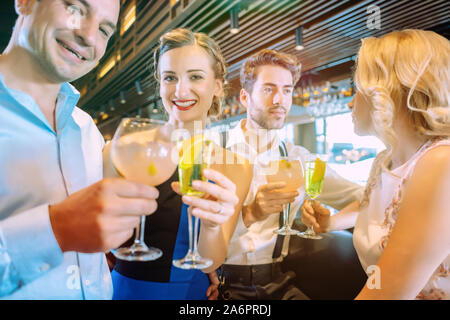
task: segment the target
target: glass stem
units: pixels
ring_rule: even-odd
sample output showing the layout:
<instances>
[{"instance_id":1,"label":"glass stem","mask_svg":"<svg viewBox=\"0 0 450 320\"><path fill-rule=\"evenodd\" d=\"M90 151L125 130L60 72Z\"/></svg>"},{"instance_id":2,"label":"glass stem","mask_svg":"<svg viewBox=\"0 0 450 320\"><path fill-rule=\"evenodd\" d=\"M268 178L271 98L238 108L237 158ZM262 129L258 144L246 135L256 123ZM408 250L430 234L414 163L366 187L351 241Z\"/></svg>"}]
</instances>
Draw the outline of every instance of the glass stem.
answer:
<instances>
[{"instance_id":1,"label":"glass stem","mask_svg":"<svg viewBox=\"0 0 450 320\"><path fill-rule=\"evenodd\" d=\"M311 225L312 226L308 226L306 231L305 232L306 234L315 235L315 232L313 226ZM311 206L311 200L312 202L314 198L313 198L308 195L308 200Z\"/></svg>"},{"instance_id":2,"label":"glass stem","mask_svg":"<svg viewBox=\"0 0 450 320\"><path fill-rule=\"evenodd\" d=\"M189 206L188 211L188 222L189 240L189 249L188 253L189 255L192 251L193 247L193 241L192 236L193 238L192 221L192 216L190 211L191 209Z\"/></svg>"},{"instance_id":3,"label":"glass stem","mask_svg":"<svg viewBox=\"0 0 450 320\"><path fill-rule=\"evenodd\" d=\"M140 225L137 226L136 231L136 235L134 243L137 244L144 244L144 234L145 220L146 216L144 215L145 216L141 216L141 220Z\"/></svg>"},{"instance_id":4,"label":"glass stem","mask_svg":"<svg viewBox=\"0 0 450 320\"><path fill-rule=\"evenodd\" d=\"M199 218L195 217L194 216L194 221L195 221L193 233L194 233L193 242L194 249L193 251L195 255L198 255L198 234Z\"/></svg>"},{"instance_id":5,"label":"glass stem","mask_svg":"<svg viewBox=\"0 0 450 320\"><path fill-rule=\"evenodd\" d=\"M313 226L309 226L306 231L305 233L308 234L310 234L314 235L315 233L314 228L313 230Z\"/></svg>"},{"instance_id":6,"label":"glass stem","mask_svg":"<svg viewBox=\"0 0 450 320\"><path fill-rule=\"evenodd\" d=\"M288 222L289 217L288 206L289 205L285 204L283 206L283 221L284 227L285 229L289 229L289 220Z\"/></svg>"}]
</instances>

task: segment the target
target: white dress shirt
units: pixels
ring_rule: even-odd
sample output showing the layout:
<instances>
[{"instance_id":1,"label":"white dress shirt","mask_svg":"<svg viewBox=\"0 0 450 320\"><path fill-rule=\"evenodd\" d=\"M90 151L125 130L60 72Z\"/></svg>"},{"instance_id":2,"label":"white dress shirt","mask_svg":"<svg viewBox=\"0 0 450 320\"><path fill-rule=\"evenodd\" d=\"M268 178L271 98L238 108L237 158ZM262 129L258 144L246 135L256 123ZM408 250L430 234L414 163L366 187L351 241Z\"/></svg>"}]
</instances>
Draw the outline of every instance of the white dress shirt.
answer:
<instances>
[{"instance_id":1,"label":"white dress shirt","mask_svg":"<svg viewBox=\"0 0 450 320\"><path fill-rule=\"evenodd\" d=\"M241 211L236 228L229 245L227 257L225 263L239 265L250 265L265 264L274 262L272 257L277 237L273 230L279 229L279 214L272 214L263 220L255 222L248 227L244 225ZM323 190L318 200L325 204L333 207L337 209L341 209L350 203L361 198L363 191L363 187L344 179L327 166ZM244 118L237 126L228 132L226 147L246 158L253 164L256 158L270 154L279 154L279 146L281 142L276 130L271 130L269 139L271 142L271 149L259 154L255 147L246 142L244 129L246 121ZM248 205L254 201L258 188L267 182L264 176L255 174L247 197L243 205ZM296 214L305 198L305 190L303 184L298 190L299 195L290 206L289 222L292 226ZM305 157L310 152L301 146L297 146L287 142L286 147L289 156L299 157L303 164ZM289 236L286 236L283 243L282 256L276 260L281 261L288 254L289 240Z\"/></svg>"}]
</instances>

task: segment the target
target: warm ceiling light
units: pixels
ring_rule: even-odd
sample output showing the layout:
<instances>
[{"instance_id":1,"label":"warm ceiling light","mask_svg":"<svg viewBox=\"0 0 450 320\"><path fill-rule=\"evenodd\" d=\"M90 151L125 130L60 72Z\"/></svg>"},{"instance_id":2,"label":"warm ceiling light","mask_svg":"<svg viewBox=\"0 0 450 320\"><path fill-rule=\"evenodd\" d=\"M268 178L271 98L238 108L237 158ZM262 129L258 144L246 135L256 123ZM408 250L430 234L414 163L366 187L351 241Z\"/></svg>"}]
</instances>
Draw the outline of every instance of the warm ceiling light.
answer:
<instances>
[{"instance_id":1,"label":"warm ceiling light","mask_svg":"<svg viewBox=\"0 0 450 320\"><path fill-rule=\"evenodd\" d=\"M156 113L155 114L159 112L157 103L155 102L153 105L152 113Z\"/></svg>"},{"instance_id":2,"label":"warm ceiling light","mask_svg":"<svg viewBox=\"0 0 450 320\"><path fill-rule=\"evenodd\" d=\"M140 81L139 79L135 81L135 85L137 90L137 94L140 95L144 94L143 93L142 87L141 86Z\"/></svg>"},{"instance_id":3,"label":"warm ceiling light","mask_svg":"<svg viewBox=\"0 0 450 320\"><path fill-rule=\"evenodd\" d=\"M295 49L299 51L304 49L303 42L303 25L295 30L295 38L296 44Z\"/></svg>"},{"instance_id":4,"label":"warm ceiling light","mask_svg":"<svg viewBox=\"0 0 450 320\"><path fill-rule=\"evenodd\" d=\"M238 7L236 6L230 10L230 32L233 34L237 34L239 31L239 26Z\"/></svg>"},{"instance_id":5,"label":"warm ceiling light","mask_svg":"<svg viewBox=\"0 0 450 320\"><path fill-rule=\"evenodd\" d=\"M111 111L115 111L115 106L114 101L115 100L111 99L109 101L109 106Z\"/></svg>"},{"instance_id":6,"label":"warm ceiling light","mask_svg":"<svg viewBox=\"0 0 450 320\"><path fill-rule=\"evenodd\" d=\"M107 112L106 114L106 107L107 106L103 105L102 104L100 112L100 116L101 120L106 120L109 116Z\"/></svg>"},{"instance_id":7,"label":"warm ceiling light","mask_svg":"<svg viewBox=\"0 0 450 320\"><path fill-rule=\"evenodd\" d=\"M125 104L126 102L125 92L126 91L122 90L120 92L120 100L121 104Z\"/></svg>"},{"instance_id":8,"label":"warm ceiling light","mask_svg":"<svg viewBox=\"0 0 450 320\"><path fill-rule=\"evenodd\" d=\"M125 10L121 23L120 33L121 37L134 23L136 19L136 7L135 0L132 0L132 1Z\"/></svg>"},{"instance_id":9,"label":"warm ceiling light","mask_svg":"<svg viewBox=\"0 0 450 320\"><path fill-rule=\"evenodd\" d=\"M100 79L104 77L116 64L116 61L114 57L109 60L108 61L108 62L104 64L98 74L98 79Z\"/></svg>"}]
</instances>

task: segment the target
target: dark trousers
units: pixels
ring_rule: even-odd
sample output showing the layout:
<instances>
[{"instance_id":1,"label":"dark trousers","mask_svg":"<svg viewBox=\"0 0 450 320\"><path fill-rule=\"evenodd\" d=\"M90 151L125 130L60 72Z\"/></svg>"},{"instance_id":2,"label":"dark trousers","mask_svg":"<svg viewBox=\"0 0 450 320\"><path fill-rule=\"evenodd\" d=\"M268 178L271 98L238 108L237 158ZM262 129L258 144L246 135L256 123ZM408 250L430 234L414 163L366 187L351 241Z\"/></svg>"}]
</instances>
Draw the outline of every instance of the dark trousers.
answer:
<instances>
[{"instance_id":1,"label":"dark trousers","mask_svg":"<svg viewBox=\"0 0 450 320\"><path fill-rule=\"evenodd\" d=\"M242 265L230 265L226 264L221 267L220 272L219 299L226 300L308 300L310 299L291 283L296 276L293 271L285 272L281 271L280 263L271 263L273 264L255 265L248 266Z\"/></svg>"}]
</instances>

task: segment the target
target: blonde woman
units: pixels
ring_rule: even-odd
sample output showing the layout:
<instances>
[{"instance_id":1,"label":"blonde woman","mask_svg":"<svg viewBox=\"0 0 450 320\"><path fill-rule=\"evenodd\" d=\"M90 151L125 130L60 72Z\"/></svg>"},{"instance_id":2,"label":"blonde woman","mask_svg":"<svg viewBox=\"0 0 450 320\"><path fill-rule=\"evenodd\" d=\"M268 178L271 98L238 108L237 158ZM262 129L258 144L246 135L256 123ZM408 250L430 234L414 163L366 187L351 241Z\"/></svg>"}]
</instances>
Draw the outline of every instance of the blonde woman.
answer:
<instances>
[{"instance_id":1,"label":"blonde woman","mask_svg":"<svg viewBox=\"0 0 450 320\"><path fill-rule=\"evenodd\" d=\"M450 114L449 100L450 70L450 45L448 40L431 31L405 30L388 34L380 38L364 38L358 55L357 66L354 77L357 93L350 104L356 133L360 135L376 135L387 147L375 159L362 201L353 203L332 217L326 209L316 202L312 206L305 204L302 208L302 220L307 225L313 225L317 232L345 229L354 226L354 245L361 263L370 278L356 299L450 299L450 207L448 203L450 196Z\"/></svg>"},{"instance_id":2,"label":"blonde woman","mask_svg":"<svg viewBox=\"0 0 450 320\"><path fill-rule=\"evenodd\" d=\"M242 204L247 194L251 179L251 167L236 160L230 166L215 157L216 163L208 170L204 170L204 176L212 182L195 181L192 186L210 196L202 199L184 196L180 196L177 171L168 181L157 187L159 191L158 208L155 213L147 217L144 239L163 251L163 256L157 260L148 262L132 262L117 260L112 274L114 294L113 299L133 299L196 300L216 298L217 277L211 278L211 285L206 273L215 271L225 260L229 241L233 233ZM154 55L154 63L155 77L159 83L160 95L164 106L169 115L169 121L177 126L181 126L193 136L196 128L205 128L208 118L219 115L226 69L224 59L218 46L213 39L202 33L194 33L187 29L175 29L163 35ZM183 270L172 266L172 260L184 257L189 247L187 211L188 206L192 208L191 213L201 219L201 224L198 245L200 254L213 260L213 265L203 270ZM222 149L223 158L235 156ZM107 162L106 169L112 166Z\"/></svg>"}]
</instances>

